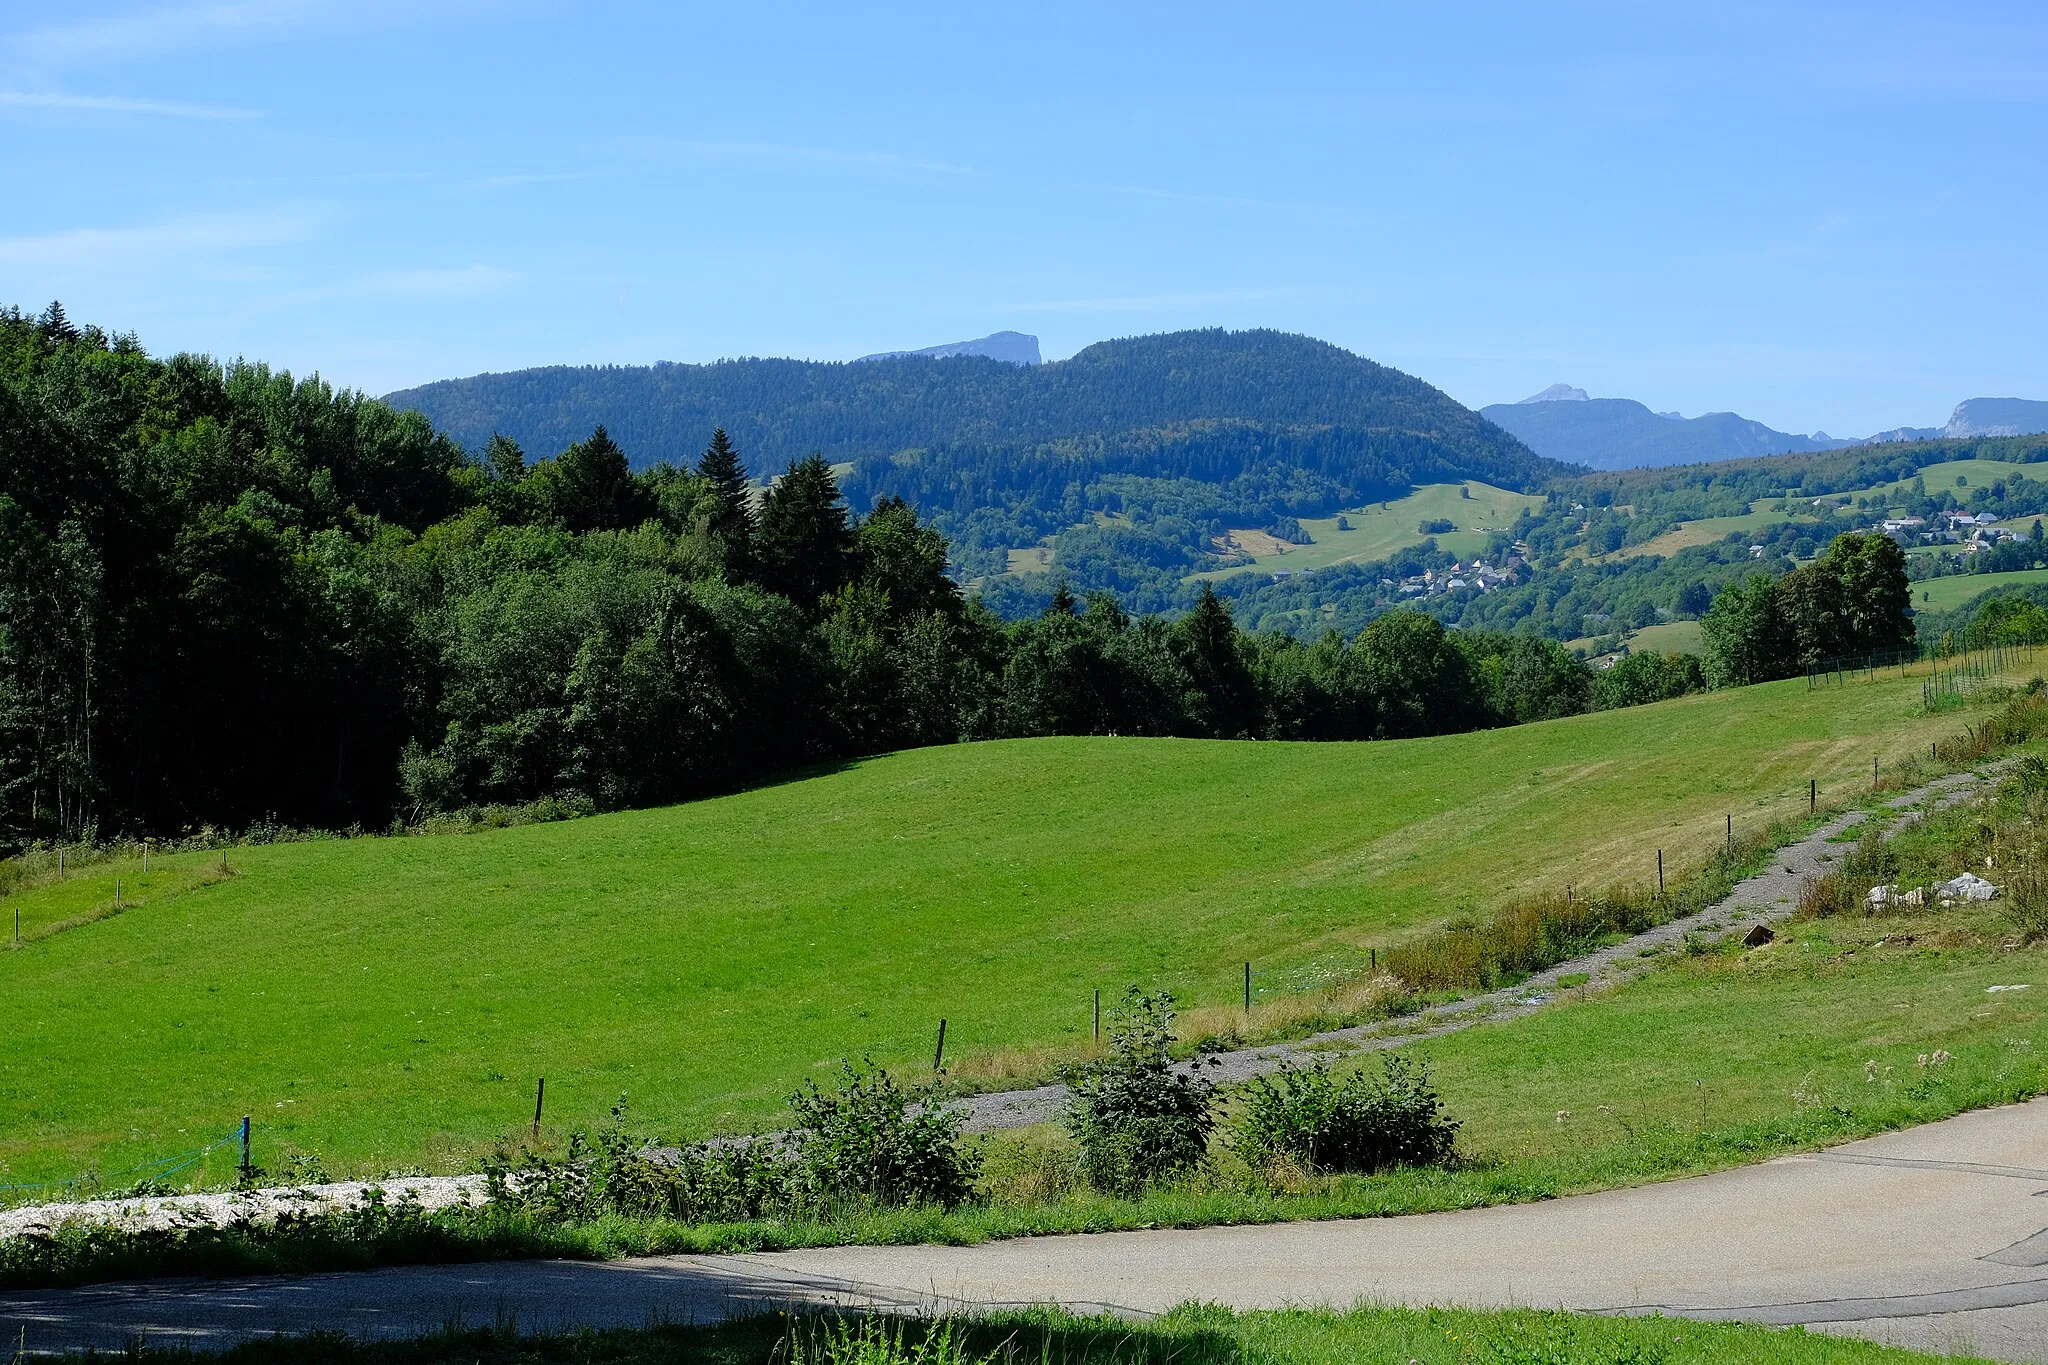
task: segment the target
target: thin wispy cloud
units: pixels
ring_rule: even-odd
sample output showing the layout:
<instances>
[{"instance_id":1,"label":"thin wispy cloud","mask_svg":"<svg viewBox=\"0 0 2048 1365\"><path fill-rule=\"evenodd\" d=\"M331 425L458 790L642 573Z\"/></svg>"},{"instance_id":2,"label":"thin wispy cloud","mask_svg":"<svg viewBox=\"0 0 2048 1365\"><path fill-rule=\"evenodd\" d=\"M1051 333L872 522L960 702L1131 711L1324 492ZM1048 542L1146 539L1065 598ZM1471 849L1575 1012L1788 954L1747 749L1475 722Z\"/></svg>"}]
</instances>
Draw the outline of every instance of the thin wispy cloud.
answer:
<instances>
[{"instance_id":1,"label":"thin wispy cloud","mask_svg":"<svg viewBox=\"0 0 2048 1365\"><path fill-rule=\"evenodd\" d=\"M167 5L50 24L0 35L0 51L33 65L64 67L299 36L309 32L359 31L486 9L486 0L207 0L201 3Z\"/></svg>"},{"instance_id":2,"label":"thin wispy cloud","mask_svg":"<svg viewBox=\"0 0 2048 1365\"><path fill-rule=\"evenodd\" d=\"M125 114L207 120L246 120L266 117L266 111L252 109L111 96L13 91L0 91L0 107L9 107L84 112Z\"/></svg>"},{"instance_id":3,"label":"thin wispy cloud","mask_svg":"<svg viewBox=\"0 0 2048 1365\"><path fill-rule=\"evenodd\" d=\"M0 264L74 271L99 271L169 255L230 251L299 241L311 234L314 223L310 214L288 212L263 215L210 215L190 217L153 225L113 228L79 228L48 234L0 238Z\"/></svg>"},{"instance_id":4,"label":"thin wispy cloud","mask_svg":"<svg viewBox=\"0 0 2048 1365\"><path fill-rule=\"evenodd\" d=\"M3 44L24 59L58 65L151 53L285 31L317 14L324 7L301 0L277 0L273 3L210 3L173 6L49 25L6 36Z\"/></svg>"}]
</instances>

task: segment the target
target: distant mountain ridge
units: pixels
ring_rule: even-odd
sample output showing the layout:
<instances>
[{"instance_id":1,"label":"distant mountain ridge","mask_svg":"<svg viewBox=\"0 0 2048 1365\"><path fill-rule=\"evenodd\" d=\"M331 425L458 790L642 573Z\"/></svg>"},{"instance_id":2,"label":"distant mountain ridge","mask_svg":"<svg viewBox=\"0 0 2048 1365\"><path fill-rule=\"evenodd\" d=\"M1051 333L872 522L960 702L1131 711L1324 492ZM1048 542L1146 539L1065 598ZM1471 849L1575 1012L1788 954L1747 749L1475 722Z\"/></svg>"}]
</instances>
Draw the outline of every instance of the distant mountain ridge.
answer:
<instances>
[{"instance_id":1,"label":"distant mountain ridge","mask_svg":"<svg viewBox=\"0 0 2048 1365\"><path fill-rule=\"evenodd\" d=\"M1940 434L1954 438L2027 435L2048 432L2048 402L2013 398L1973 398L1958 405Z\"/></svg>"},{"instance_id":2,"label":"distant mountain ridge","mask_svg":"<svg viewBox=\"0 0 2048 1365\"><path fill-rule=\"evenodd\" d=\"M1855 444L1818 433L1808 436L1780 432L1733 413L1712 413L1689 419L1673 414L1659 413L1632 399L1590 398L1583 390L1557 385L1519 403L1491 405L1480 410L1482 416L1516 435L1536 453L1601 470L1697 463L1774 454L1815 452Z\"/></svg>"},{"instance_id":3,"label":"distant mountain ridge","mask_svg":"<svg viewBox=\"0 0 2048 1365\"><path fill-rule=\"evenodd\" d=\"M974 458L1005 451L1004 459L1029 462L1039 448L1057 444L1092 467L1144 466L1149 476L1228 480L1252 464L1286 463L1283 447L1314 445L1319 463L1345 486L1404 487L1409 479L1475 478L1522 490L1564 470L1425 382L1312 338L1275 332L1210 329L1104 341L1062 361L1026 366L979 356L898 356L848 363L755 359L642 367L552 367L444 381L389 394L387 404L417 410L473 451L501 432L536 456L553 454L604 424L636 465L694 460L714 426L725 427L757 475L817 451L834 463Z\"/></svg>"},{"instance_id":4,"label":"distant mountain ridge","mask_svg":"<svg viewBox=\"0 0 2048 1365\"><path fill-rule=\"evenodd\" d=\"M1820 430L1808 435L1781 432L1728 411L1688 419L1675 412L1658 413L1631 399L1592 399L1585 390L1561 382L1516 403L1491 405L1480 410L1484 417L1521 438L1533 450L1547 457L1605 470L1699 463L1767 455L1809 453L1881 442L2048 433L2048 402L2010 398L1973 398L1958 404L1945 427L1903 427L1859 438L1836 438Z\"/></svg>"},{"instance_id":5,"label":"distant mountain ridge","mask_svg":"<svg viewBox=\"0 0 2048 1365\"><path fill-rule=\"evenodd\" d=\"M1036 365L1042 363L1038 339L1033 335L1009 331L1000 331L978 339L911 350L882 352L859 357L862 362L912 356L947 358L961 356L981 356L1020 365Z\"/></svg>"}]
</instances>

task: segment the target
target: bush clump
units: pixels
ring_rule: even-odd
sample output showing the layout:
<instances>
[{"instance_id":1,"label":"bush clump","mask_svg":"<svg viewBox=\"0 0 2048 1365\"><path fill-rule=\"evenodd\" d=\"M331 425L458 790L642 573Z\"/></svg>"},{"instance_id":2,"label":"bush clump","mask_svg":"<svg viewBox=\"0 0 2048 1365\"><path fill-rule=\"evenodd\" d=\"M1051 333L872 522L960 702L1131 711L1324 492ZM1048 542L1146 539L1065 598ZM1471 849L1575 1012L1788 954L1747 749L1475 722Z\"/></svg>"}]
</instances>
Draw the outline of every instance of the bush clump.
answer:
<instances>
[{"instance_id":1,"label":"bush clump","mask_svg":"<svg viewBox=\"0 0 2048 1365\"><path fill-rule=\"evenodd\" d=\"M859 1063L844 1062L841 1087L829 1093L812 1083L790 1099L798 1123L790 1138L794 1163L807 1192L820 1203L854 1202L880 1206L919 1204L951 1208L968 1199L981 1172L982 1153L961 1143L962 1112L940 1102L930 1086L906 1092L868 1058Z\"/></svg>"},{"instance_id":2,"label":"bush clump","mask_svg":"<svg viewBox=\"0 0 2048 1365\"><path fill-rule=\"evenodd\" d=\"M1425 1065L1388 1052L1377 1075L1362 1070L1338 1079L1323 1060L1301 1069L1285 1065L1276 1077L1261 1077L1248 1089L1246 1112L1238 1131L1237 1150L1256 1168L1290 1161L1313 1173L1378 1171L1440 1162L1451 1155L1459 1123L1447 1116Z\"/></svg>"},{"instance_id":3,"label":"bush clump","mask_svg":"<svg viewBox=\"0 0 2048 1365\"><path fill-rule=\"evenodd\" d=\"M1096 1188L1119 1195L1134 1195L1151 1181L1194 1168L1204 1160L1215 1120L1211 1111L1216 1087L1192 1065L1176 1065L1169 1051L1174 1041L1172 995L1166 992L1148 994L1133 985L1113 1011L1106 1057L1068 1070L1064 1077L1072 1093L1062 1120L1079 1147L1083 1171Z\"/></svg>"},{"instance_id":4,"label":"bush clump","mask_svg":"<svg viewBox=\"0 0 2048 1365\"><path fill-rule=\"evenodd\" d=\"M829 1092L812 1083L789 1098L798 1123L779 1139L724 1140L669 1147L627 1129L624 1101L613 1107L611 1122L594 1136L573 1131L563 1157L526 1152L485 1163L489 1202L554 1222L583 1222L610 1212L704 1224L819 1215L848 1207L957 1206L971 1197L983 1156L961 1139L961 1112L941 1102L931 1086L903 1089L870 1059L844 1062L841 1084Z\"/></svg>"}]
</instances>

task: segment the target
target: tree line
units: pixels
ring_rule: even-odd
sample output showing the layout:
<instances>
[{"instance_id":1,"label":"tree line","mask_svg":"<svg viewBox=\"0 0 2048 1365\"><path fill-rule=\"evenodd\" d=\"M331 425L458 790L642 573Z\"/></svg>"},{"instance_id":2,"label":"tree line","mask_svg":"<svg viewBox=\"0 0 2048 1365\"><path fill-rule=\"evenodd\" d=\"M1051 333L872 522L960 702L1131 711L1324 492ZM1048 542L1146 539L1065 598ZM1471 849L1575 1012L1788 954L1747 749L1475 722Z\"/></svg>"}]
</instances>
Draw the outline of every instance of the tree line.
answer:
<instances>
[{"instance_id":1,"label":"tree line","mask_svg":"<svg viewBox=\"0 0 2048 1365\"><path fill-rule=\"evenodd\" d=\"M1788 677L1831 661L1911 649L1916 638L1904 550L1889 536L1865 532L1839 535L1815 561L1778 577L1760 572L1736 581L1716 595L1702 622L1708 678L1716 685L1738 685Z\"/></svg>"},{"instance_id":2,"label":"tree line","mask_svg":"<svg viewBox=\"0 0 2048 1365\"><path fill-rule=\"evenodd\" d=\"M1429 735L1656 699L1702 685L1691 661L1642 656L1598 675L1546 640L1456 631L1416 612L1389 612L1349 639L1247 634L1208 590L1178 620L1131 616L1104 593L1079 601L1063 590L1029 620L1003 622L948 578L946 539L905 501L884 497L857 515L822 457L790 461L764 489L720 430L693 462L637 470L603 426L546 459L497 437L473 457L418 415L253 364L148 355L133 337L74 325L55 304L38 316L0 312L0 844L275 824L370 829L456 807L558 798L610 809L725 791L784 769L900 747L981 738L1100 733L1320 739Z\"/></svg>"}]
</instances>

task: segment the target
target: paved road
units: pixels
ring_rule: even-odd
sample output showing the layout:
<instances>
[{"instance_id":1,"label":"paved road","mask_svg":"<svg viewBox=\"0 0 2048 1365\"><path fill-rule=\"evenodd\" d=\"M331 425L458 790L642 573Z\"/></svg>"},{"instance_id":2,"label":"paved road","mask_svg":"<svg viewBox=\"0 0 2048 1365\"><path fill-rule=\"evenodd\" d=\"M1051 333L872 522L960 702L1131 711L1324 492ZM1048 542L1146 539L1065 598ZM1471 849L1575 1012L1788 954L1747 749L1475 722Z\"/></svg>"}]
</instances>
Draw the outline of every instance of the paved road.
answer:
<instances>
[{"instance_id":1,"label":"paved road","mask_svg":"<svg viewBox=\"0 0 2048 1365\"><path fill-rule=\"evenodd\" d=\"M916 1309L1051 1301L1145 1315L1194 1298L1249 1308L1378 1300L1413 1304L1530 1305L1793 1324L1934 1349L1967 1350L2015 1361L2048 1362L2048 1163L2048 1101L2035 1101L1803 1156L1683 1181L1521 1206L1385 1219L1019 1240L972 1247L869 1247L741 1256L656 1258L607 1264L509 1263L226 1282L185 1281L0 1296L0 1340L36 1351L119 1346L136 1338L208 1348L253 1335L324 1328L385 1337L510 1317L531 1328L707 1319L753 1304L871 1304Z\"/></svg>"}]
</instances>

